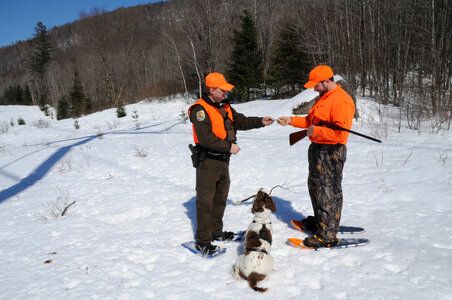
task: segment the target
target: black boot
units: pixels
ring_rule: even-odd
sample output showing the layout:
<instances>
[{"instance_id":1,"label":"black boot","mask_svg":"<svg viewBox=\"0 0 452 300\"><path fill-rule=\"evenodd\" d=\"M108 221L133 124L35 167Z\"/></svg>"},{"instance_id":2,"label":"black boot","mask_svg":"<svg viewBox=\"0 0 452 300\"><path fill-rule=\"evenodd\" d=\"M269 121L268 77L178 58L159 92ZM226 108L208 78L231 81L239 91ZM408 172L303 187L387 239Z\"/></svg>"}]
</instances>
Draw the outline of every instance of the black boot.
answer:
<instances>
[{"instance_id":1,"label":"black boot","mask_svg":"<svg viewBox=\"0 0 452 300\"><path fill-rule=\"evenodd\" d=\"M221 235L218 235L213 237L213 241L230 241L234 239L234 234L233 232L223 231Z\"/></svg>"},{"instance_id":2,"label":"black boot","mask_svg":"<svg viewBox=\"0 0 452 300\"><path fill-rule=\"evenodd\" d=\"M314 216L308 216L307 218L302 220L301 222L303 225L303 226L305 229L314 233L317 231L317 227L316 220Z\"/></svg>"},{"instance_id":3,"label":"black boot","mask_svg":"<svg viewBox=\"0 0 452 300\"><path fill-rule=\"evenodd\" d=\"M202 255L209 255L213 254L220 249L219 246L213 245L210 243L204 243L196 242L195 248L199 251L200 251Z\"/></svg>"},{"instance_id":4,"label":"black boot","mask_svg":"<svg viewBox=\"0 0 452 300\"><path fill-rule=\"evenodd\" d=\"M336 239L330 242L327 242L322 239L316 235L312 236L314 237L309 237L305 238L304 243L305 246L316 248L323 247L333 247L337 245L339 241L339 239Z\"/></svg>"}]
</instances>

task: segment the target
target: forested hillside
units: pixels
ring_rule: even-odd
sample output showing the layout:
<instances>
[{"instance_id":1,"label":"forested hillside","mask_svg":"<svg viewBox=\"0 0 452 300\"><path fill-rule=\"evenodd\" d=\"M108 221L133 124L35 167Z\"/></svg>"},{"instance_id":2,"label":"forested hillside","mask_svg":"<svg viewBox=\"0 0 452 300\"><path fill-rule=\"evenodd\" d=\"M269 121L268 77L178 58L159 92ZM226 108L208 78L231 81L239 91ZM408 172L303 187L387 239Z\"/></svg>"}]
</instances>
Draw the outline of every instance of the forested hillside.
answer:
<instances>
[{"instance_id":1,"label":"forested hillside","mask_svg":"<svg viewBox=\"0 0 452 300\"><path fill-rule=\"evenodd\" d=\"M140 99L182 93L197 93L205 74L214 71L223 72L233 79L239 93L235 99L246 100L264 96L291 95L300 91L310 67L319 64L328 64L345 79L358 94L375 96L381 103L393 103L406 113L410 127L416 128L418 120L428 118L434 120L435 128L450 128L451 113L452 39L452 9L447 0L426 0L394 1L361 0L313 1L287 0L269 1L257 0L171 0L106 12L98 8L80 14L80 19L73 23L50 29L41 24L29 29L37 38L0 49L0 104L25 104L78 107L78 115L135 102ZM253 59L245 59L241 53L253 53ZM83 103L73 103L79 93Z\"/></svg>"}]
</instances>

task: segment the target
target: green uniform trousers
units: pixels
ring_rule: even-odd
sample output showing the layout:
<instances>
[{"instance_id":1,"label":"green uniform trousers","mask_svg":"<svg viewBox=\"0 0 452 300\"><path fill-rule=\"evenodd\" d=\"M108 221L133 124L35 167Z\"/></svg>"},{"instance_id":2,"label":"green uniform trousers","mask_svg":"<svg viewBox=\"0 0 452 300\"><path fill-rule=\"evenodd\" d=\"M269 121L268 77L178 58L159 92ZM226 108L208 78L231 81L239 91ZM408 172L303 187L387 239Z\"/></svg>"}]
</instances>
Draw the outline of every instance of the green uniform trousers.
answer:
<instances>
[{"instance_id":1,"label":"green uniform trousers","mask_svg":"<svg viewBox=\"0 0 452 300\"><path fill-rule=\"evenodd\" d=\"M227 162L207 158L199 164L196 170L196 205L197 225L196 240L201 243L208 243L212 241L213 237L217 236L221 236L223 228L223 218L230 185L229 166Z\"/></svg>"}]
</instances>

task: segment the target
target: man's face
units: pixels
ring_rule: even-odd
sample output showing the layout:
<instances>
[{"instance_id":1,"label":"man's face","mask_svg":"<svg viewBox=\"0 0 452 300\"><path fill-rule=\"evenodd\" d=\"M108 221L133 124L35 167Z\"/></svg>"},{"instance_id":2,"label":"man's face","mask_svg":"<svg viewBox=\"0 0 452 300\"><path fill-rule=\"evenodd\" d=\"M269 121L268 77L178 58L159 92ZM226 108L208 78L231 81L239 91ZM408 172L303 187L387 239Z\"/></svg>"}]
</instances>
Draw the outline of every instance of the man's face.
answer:
<instances>
[{"instance_id":1,"label":"man's face","mask_svg":"<svg viewBox=\"0 0 452 300\"><path fill-rule=\"evenodd\" d=\"M322 82L318 82L314 87L314 91L318 92L322 95L326 93L327 91L328 93L328 86L326 81L320 81Z\"/></svg>"},{"instance_id":2,"label":"man's face","mask_svg":"<svg viewBox=\"0 0 452 300\"><path fill-rule=\"evenodd\" d=\"M214 102L219 103L224 100L228 92L228 91L223 90L219 88L210 88L210 96Z\"/></svg>"}]
</instances>

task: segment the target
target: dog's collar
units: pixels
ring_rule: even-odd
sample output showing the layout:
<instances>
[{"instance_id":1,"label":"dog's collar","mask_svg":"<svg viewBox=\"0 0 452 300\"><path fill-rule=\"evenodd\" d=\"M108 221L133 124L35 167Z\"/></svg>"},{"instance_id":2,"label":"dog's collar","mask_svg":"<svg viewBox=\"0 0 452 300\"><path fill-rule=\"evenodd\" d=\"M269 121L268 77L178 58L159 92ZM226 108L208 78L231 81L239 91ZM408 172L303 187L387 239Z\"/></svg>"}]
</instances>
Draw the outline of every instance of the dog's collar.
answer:
<instances>
[{"instance_id":1,"label":"dog's collar","mask_svg":"<svg viewBox=\"0 0 452 300\"><path fill-rule=\"evenodd\" d=\"M268 255L268 253L265 249L253 248L246 248L246 252L247 251L251 252L249 251L260 252Z\"/></svg>"}]
</instances>

